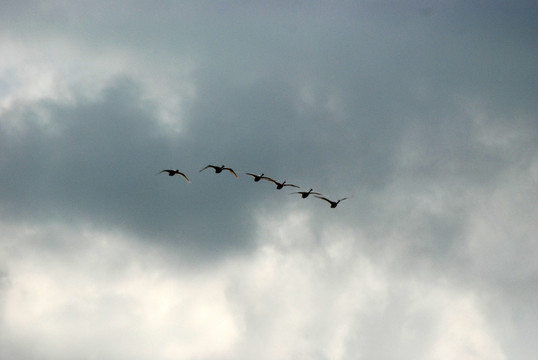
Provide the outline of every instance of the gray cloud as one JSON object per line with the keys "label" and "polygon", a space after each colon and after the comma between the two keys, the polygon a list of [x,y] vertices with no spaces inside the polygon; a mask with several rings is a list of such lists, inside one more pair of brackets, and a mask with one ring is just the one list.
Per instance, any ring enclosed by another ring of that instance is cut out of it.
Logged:
{"label": "gray cloud", "polygon": [[[5,166],[10,169],[10,176],[5,179],[2,187],[11,190],[5,194],[6,217],[101,224],[107,227],[118,227],[152,236],[162,237],[171,242],[200,241],[213,251],[224,250],[229,243],[241,243],[248,225],[233,219],[249,217],[247,209],[241,204],[247,200],[241,194],[239,185],[207,173],[197,174],[207,159],[201,152],[207,145],[201,137],[194,149],[187,146],[181,137],[171,140],[158,130],[151,104],[141,100],[133,81],[120,80],[105,91],[96,102],[82,100],[73,105],[61,106],[46,103],[38,105],[54,120],[53,129],[34,126],[21,139],[4,141]],[[195,182],[191,185],[174,179],[153,176],[160,170],[169,167],[182,167]]]}
{"label": "gray cloud", "polygon": [[[327,4],[249,4],[239,1],[219,5],[133,2],[90,6],[9,2],[3,16],[1,46],[12,54],[0,63],[0,210],[5,237],[0,252],[1,305],[16,315],[3,314],[6,332],[17,344],[2,355],[19,358],[43,354],[66,359],[81,351],[80,345],[65,352],[40,344],[34,355],[25,352],[27,343],[38,342],[40,329],[25,340],[12,329],[25,329],[18,295],[38,282],[37,274],[26,270],[34,261],[44,266],[43,281],[54,289],[47,293],[36,287],[34,294],[45,297],[60,316],[49,323],[61,333],[74,324],[90,324],[84,309],[95,308],[125,324],[135,324],[137,306],[144,315],[154,300],[134,297],[137,288],[155,281],[156,292],[169,301],[161,310],[176,320],[186,316],[188,325],[179,328],[147,315],[139,334],[157,330],[165,348],[167,328],[181,340],[190,331],[213,339],[228,334],[213,354],[193,345],[182,354],[183,358],[250,358],[266,343],[268,358],[346,358],[353,357],[452,358],[466,355],[465,346],[472,347],[476,359],[517,358],[531,353],[537,328],[533,325],[536,291],[535,243],[536,189],[538,178],[538,125],[536,121],[535,8],[530,2],[477,8],[477,3],[372,2]],[[331,198],[353,196],[334,209],[316,198],[302,199],[266,182],[254,183],[245,171],[261,173],[322,192]],[[103,358],[129,358],[124,344],[110,344],[92,322],[88,337],[103,347]],[[101,265],[117,276],[114,281],[89,274],[94,257],[105,256]],[[239,177],[199,170],[209,163],[234,167]],[[193,183],[155,173],[170,166],[185,171]],[[75,279],[64,293],[55,284],[55,276],[67,277],[71,265]],[[222,320],[227,329],[212,329],[201,314],[205,311]],[[72,298],[78,282],[91,300],[88,304]],[[86,251],[73,250],[68,239],[79,232]],[[55,262],[24,255],[36,245]],[[114,254],[128,253],[121,263],[109,256],[100,241],[111,244]],[[73,314],[55,303],[55,296],[72,300]],[[201,290],[190,284],[187,275],[203,278]],[[48,234],[30,236],[22,229],[45,229]],[[50,267],[78,256],[83,262]],[[102,284],[103,292],[92,292],[88,283]],[[216,309],[206,306],[210,297],[218,298]],[[136,343],[144,335],[127,336]],[[447,334],[465,334],[467,341]],[[113,292],[123,288],[124,297]]]}

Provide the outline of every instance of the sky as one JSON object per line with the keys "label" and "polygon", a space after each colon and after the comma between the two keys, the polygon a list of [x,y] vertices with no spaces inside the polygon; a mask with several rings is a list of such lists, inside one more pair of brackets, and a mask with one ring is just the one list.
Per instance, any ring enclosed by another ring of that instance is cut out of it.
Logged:
{"label": "sky", "polygon": [[[2,359],[117,359],[276,360],[299,359],[504,360],[533,358],[538,350],[538,161],[538,6],[535,1],[240,1],[4,1],[0,5],[0,348]],[[247,171],[301,186],[277,190],[270,181],[254,182]],[[334,209],[324,200],[292,193],[311,189],[332,200],[347,198]],[[227,172],[199,171],[208,164],[233,167],[239,178]],[[192,183],[157,172],[176,168],[188,175]]]}

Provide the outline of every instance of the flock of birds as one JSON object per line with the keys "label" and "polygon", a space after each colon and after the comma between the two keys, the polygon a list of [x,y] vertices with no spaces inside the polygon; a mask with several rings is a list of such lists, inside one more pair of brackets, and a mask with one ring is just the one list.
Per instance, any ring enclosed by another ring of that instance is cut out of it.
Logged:
{"label": "flock of birds", "polygon": [[[254,182],[258,182],[261,180],[269,181],[275,184],[277,190],[283,189],[285,187],[301,188],[299,186],[292,184],[285,182],[287,181],[280,182],[267,176],[263,173],[258,175],[253,173],[247,172],[246,175],[253,177]],[[303,199],[307,198],[310,195],[314,195],[315,197],[328,202],[331,208],[335,208],[340,202],[349,198],[350,197],[345,197],[334,201],[329,199],[319,192],[315,192],[311,189],[307,191],[297,191],[290,194],[300,194]],[[209,168],[211,168],[218,174],[224,171],[231,173],[235,178],[239,178],[238,177],[237,173],[231,168],[224,165],[220,166],[208,165],[199,171],[201,172]],[[168,173],[169,176],[173,176],[177,175],[184,178],[186,182],[191,183],[190,179],[182,172],[177,169],[165,169],[156,174],[157,175],[163,173]]]}

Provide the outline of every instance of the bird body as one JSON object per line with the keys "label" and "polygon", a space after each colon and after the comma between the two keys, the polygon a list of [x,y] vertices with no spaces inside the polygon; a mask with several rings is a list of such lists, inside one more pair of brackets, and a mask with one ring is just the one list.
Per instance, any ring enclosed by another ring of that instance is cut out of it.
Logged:
{"label": "bird body", "polygon": [[323,195],[320,193],[312,191],[313,189],[308,190],[310,191],[295,192],[291,193],[293,194],[295,193],[300,194],[303,199],[308,197],[310,194],[319,195]]}
{"label": "bird body", "polygon": [[327,201],[330,205],[331,208],[336,208],[336,207],[339,203],[340,202],[349,198],[345,197],[347,198],[342,198],[336,201],[332,201],[327,198],[322,196],[318,196],[316,195],[317,198]]}
{"label": "bird body", "polygon": [[265,178],[263,173],[259,175],[247,172],[248,173],[244,173],[246,174],[253,177],[254,178],[254,182],[258,182],[263,178]]}
{"label": "bird body", "polygon": [[285,182],[287,181],[279,182],[271,178],[263,176],[262,179],[273,182],[276,186],[276,189],[280,190],[281,189],[284,187],[288,186],[292,187],[299,188],[299,186],[293,184],[289,184]]}
{"label": "bird body", "polygon": [[190,181],[186,175],[178,170],[179,169],[165,169],[156,174],[156,175],[160,174],[164,172],[167,172],[169,176],[179,175],[183,177],[189,184],[190,182]]}
{"label": "bird body", "polygon": [[235,176],[236,178],[238,177],[237,175],[232,168],[226,167],[223,165],[219,167],[220,166],[211,165],[207,165],[207,166],[200,170],[200,172],[208,168],[213,168],[217,174],[223,172],[221,171],[225,170],[229,172]]}

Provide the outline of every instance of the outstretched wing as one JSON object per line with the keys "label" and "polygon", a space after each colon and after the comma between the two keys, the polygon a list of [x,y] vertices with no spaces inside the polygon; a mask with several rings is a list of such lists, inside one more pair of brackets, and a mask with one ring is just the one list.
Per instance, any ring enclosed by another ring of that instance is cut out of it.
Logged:
{"label": "outstretched wing", "polygon": [[191,183],[187,176],[183,173],[178,171],[177,174],[178,174],[184,178],[188,183]]}
{"label": "outstretched wing", "polygon": [[256,178],[257,177],[259,176],[257,175],[252,173],[246,172],[248,173],[244,173],[246,174]]}
{"label": "outstretched wing", "polygon": [[211,167],[211,168],[215,169],[216,167],[213,165],[207,165],[207,166],[200,170],[200,172],[206,169]]}
{"label": "outstretched wing", "polygon": [[287,183],[282,185],[285,186],[283,187],[288,186],[298,188],[300,187],[298,186],[293,184],[289,184]]}
{"label": "outstretched wing", "polygon": [[233,169],[226,167],[224,167],[223,170],[226,170],[233,174],[236,178],[238,177],[236,173],[235,173]]}
{"label": "outstretched wing", "polygon": [[326,201],[331,204],[333,203],[332,201],[327,198],[322,196],[318,196],[316,195],[315,197]]}
{"label": "outstretched wing", "polygon": [[275,180],[269,177],[264,176],[262,177],[261,178],[261,179],[266,180],[278,185],[279,183]]}
{"label": "outstretched wing", "polygon": [[157,175],[164,172],[168,172],[171,170],[167,170],[165,169],[166,170],[161,170],[161,171],[155,174],[156,175]]}

